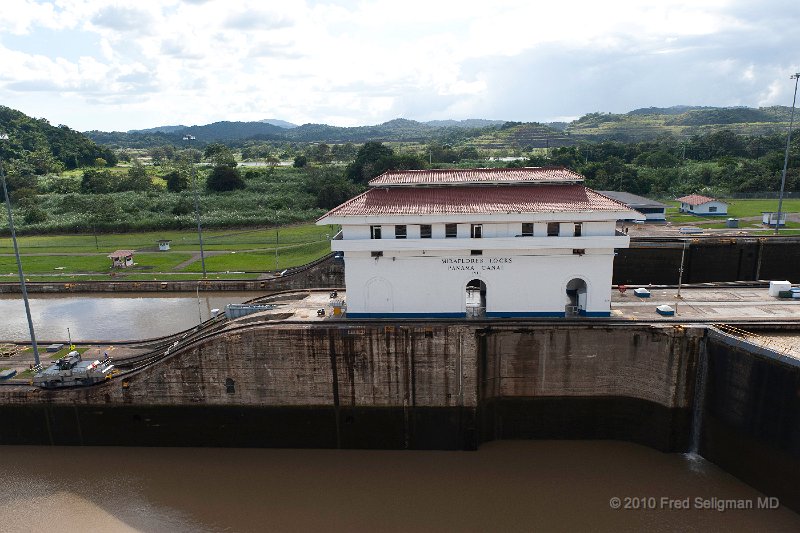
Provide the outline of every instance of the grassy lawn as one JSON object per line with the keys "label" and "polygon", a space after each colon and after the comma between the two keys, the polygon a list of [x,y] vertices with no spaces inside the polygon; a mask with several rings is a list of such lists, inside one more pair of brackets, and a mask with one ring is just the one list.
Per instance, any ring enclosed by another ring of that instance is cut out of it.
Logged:
{"label": "grassy lawn", "polygon": [[[200,279],[202,270],[199,259],[178,271],[176,266],[194,257],[189,251],[199,253],[199,242],[195,231],[166,231],[99,235],[98,242],[101,252],[97,251],[93,235],[54,235],[23,237],[19,239],[24,273],[27,280],[58,282],[125,280],[135,281]],[[319,258],[330,252],[329,240],[340,228],[310,224],[302,224],[282,227],[272,228],[215,230],[204,232],[204,249],[209,252],[226,252],[219,255],[206,257],[206,268],[209,279],[254,279],[258,277],[257,272],[276,270],[275,249],[277,240],[280,269],[299,266]],[[1,238],[0,246],[0,261],[0,282],[15,281],[17,269],[10,238]],[[107,254],[117,249],[139,250],[134,254],[135,267],[111,270]],[[172,250],[165,252],[155,252],[157,239],[172,239]],[[87,254],[83,255],[52,255],[48,254]],[[250,272],[231,275],[227,272]]]}
{"label": "grassy lawn", "polygon": [[[728,213],[729,217],[739,218],[756,216],[761,218],[762,212],[768,211],[777,212],[778,203],[778,199],[761,200],[757,199],[749,200],[744,200],[740,199],[723,200],[729,204]],[[796,213],[800,212],[800,199],[784,199],[782,207],[782,211],[788,213]]]}
{"label": "grassy lawn", "polygon": [[[55,360],[67,355],[71,351],[69,346],[65,346],[65,347],[58,351],[48,355],[51,360]],[[80,354],[82,354],[88,350],[88,347],[76,347],[75,350]]]}
{"label": "grassy lawn", "polygon": [[[673,222],[718,222],[722,219],[729,218],[739,218],[756,217],[761,218],[762,212],[769,211],[777,211],[777,199],[723,199],[722,201],[729,203],[728,214],[724,216],[708,217],[685,214],[678,211],[679,202],[664,202],[673,206],[667,209],[667,220]],[[800,199],[785,199],[782,207],[782,211],[788,213],[800,213]],[[723,222],[719,222],[723,225],[719,227],[725,227]],[[792,227],[791,222],[788,227]],[[718,226],[706,226],[709,227],[716,227]]]}
{"label": "grassy lawn", "polygon": [[[63,255],[53,256],[22,256],[23,271],[27,274],[39,274],[50,273],[54,274],[87,273],[109,273],[111,262],[104,254],[98,255],[67,256]],[[132,271],[141,270],[159,271],[170,270],[180,263],[192,257],[190,253],[153,253],[135,254],[134,259],[136,266],[132,267]],[[0,274],[17,274],[16,259],[12,256],[0,256]]]}
{"label": "grassy lawn", "polygon": [[[93,235],[44,235],[18,237],[20,253],[100,253],[107,254],[118,249],[127,249],[147,251],[157,251],[156,241],[162,239],[172,240],[171,247],[177,251],[199,251],[199,240],[196,230],[144,232],[119,234],[97,234],[97,247]],[[276,240],[275,228],[203,230],[204,250],[244,250],[274,247]],[[330,238],[338,231],[338,227],[318,226],[311,224],[278,227],[278,239],[281,244],[292,244],[312,242]],[[9,237],[1,237],[0,242],[0,254],[13,254],[12,244]]]}
{"label": "grassy lawn", "polygon": [[[102,255],[94,255],[90,256],[22,256],[22,265],[25,273],[61,273],[98,272],[110,270],[110,260]],[[0,274],[17,274],[17,266],[14,256],[0,256]]]}
{"label": "grassy lawn", "polygon": [[[274,248],[263,252],[230,253],[205,258],[207,271],[214,272],[267,271],[276,269]],[[302,265],[326,255],[330,250],[330,243],[325,241],[302,245],[283,247],[279,248],[278,267],[282,269]],[[184,271],[201,272],[201,263],[197,261],[186,267]]]}

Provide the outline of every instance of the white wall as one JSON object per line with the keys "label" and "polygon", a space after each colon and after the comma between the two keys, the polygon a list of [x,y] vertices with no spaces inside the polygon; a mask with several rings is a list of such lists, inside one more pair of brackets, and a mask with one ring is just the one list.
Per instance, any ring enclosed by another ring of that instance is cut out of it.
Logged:
{"label": "white wall", "polygon": [[347,314],[352,317],[362,314],[395,315],[434,315],[463,316],[465,312],[466,284],[473,279],[483,280],[487,287],[487,314],[491,317],[494,313],[510,316],[562,315],[567,304],[566,285],[573,278],[583,278],[587,285],[586,312],[606,315],[610,312],[611,282],[613,263],[613,249],[587,251],[586,255],[573,255],[571,249],[542,251],[527,255],[497,251],[481,256],[457,255],[422,255],[418,252],[386,253],[382,258],[373,258],[366,252],[345,252],[345,278],[347,293]]}
{"label": "white wall", "polygon": [[[693,214],[710,215],[727,215],[727,204],[717,201],[713,201],[705,204],[699,205],[689,209],[688,213],[689,212]],[[711,212],[710,209],[712,207],[717,207],[717,212]]]}
{"label": "white wall", "polygon": [[665,209],[657,213],[643,213],[645,216],[646,220],[664,220],[666,219],[665,214]]}
{"label": "white wall", "polygon": [[[515,222],[511,223],[483,223],[483,238],[496,238],[515,237],[521,234],[522,230],[521,223]],[[591,221],[582,223],[582,236],[610,236],[615,234],[615,223],[611,221]],[[343,225],[342,230],[342,239],[349,240],[370,239],[370,225]],[[420,224],[407,224],[407,239],[420,239]],[[445,224],[432,224],[432,239],[445,239]],[[382,224],[382,239],[394,239],[394,224]],[[572,236],[574,232],[574,222],[561,222],[561,236]],[[534,237],[542,237],[547,235],[547,223],[534,223]],[[458,224],[458,238],[470,238],[471,224]]]}

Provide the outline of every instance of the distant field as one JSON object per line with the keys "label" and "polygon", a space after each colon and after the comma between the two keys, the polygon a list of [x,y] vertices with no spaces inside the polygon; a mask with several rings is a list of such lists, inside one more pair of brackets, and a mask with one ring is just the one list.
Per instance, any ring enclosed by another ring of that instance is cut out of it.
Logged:
{"label": "distant field", "polygon": [[[777,211],[778,200],[774,199],[723,199],[721,200],[729,204],[728,213],[726,216],[705,217],[680,213],[678,211],[679,202],[672,201],[664,202],[673,207],[667,209],[667,220],[674,222],[702,222],[707,221],[712,222],[727,218],[739,218],[756,217],[761,218],[762,212],[771,211]],[[788,213],[800,213],[800,199],[785,199],[782,207],[782,211]]]}
{"label": "distant field", "polygon": [[[183,230],[104,234],[97,235],[97,244],[93,235],[45,235],[17,237],[21,253],[110,253],[118,249],[130,249],[140,251],[157,251],[157,240],[168,239],[172,241],[171,248],[177,251],[199,251],[199,242],[197,230]],[[301,224],[275,228],[203,230],[204,250],[244,250],[274,248],[277,237],[281,246],[311,242],[329,239],[338,231],[338,227],[320,226],[312,224]],[[14,253],[10,237],[2,237],[0,241],[0,254],[9,254]]]}

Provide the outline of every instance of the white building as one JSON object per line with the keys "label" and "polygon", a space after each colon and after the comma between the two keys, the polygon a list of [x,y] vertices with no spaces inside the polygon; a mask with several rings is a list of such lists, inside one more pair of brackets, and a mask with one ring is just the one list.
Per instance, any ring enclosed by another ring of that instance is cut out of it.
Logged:
{"label": "white building", "polygon": [[728,204],[719,200],[701,195],[693,194],[676,199],[681,203],[679,211],[697,215],[717,215],[722,216],[727,215]]}
{"label": "white building", "polygon": [[332,250],[344,253],[348,316],[352,318],[407,317],[461,317],[484,314],[488,317],[557,317],[572,314],[609,317],[614,249],[628,247],[630,238],[615,231],[616,219],[645,219],[620,203],[583,186],[583,176],[562,168],[517,168],[388,172],[370,181],[370,189],[320,217],[318,224],[341,224],[342,230],[332,242]]}
{"label": "white building", "polygon": [[762,212],[762,224],[771,226],[775,226],[777,223],[781,226],[785,226],[786,222],[786,217],[787,213],[783,212],[780,213],[780,220],[778,220],[778,212]]}

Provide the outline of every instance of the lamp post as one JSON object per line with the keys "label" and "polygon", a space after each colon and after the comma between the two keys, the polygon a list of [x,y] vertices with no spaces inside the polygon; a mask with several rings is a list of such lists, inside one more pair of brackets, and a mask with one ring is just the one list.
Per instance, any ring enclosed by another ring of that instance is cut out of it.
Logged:
{"label": "lamp post", "polygon": [[279,228],[278,215],[278,211],[276,208],[275,213],[275,228],[276,234],[275,257],[275,269],[277,273],[279,266],[279,249],[278,251],[279,243]]}
{"label": "lamp post", "polygon": [[[9,226],[20,280],[20,284],[28,323],[32,347],[34,355],[34,360],[37,367],[40,365],[40,359],[29,304],[26,285],[20,257],[18,247],[14,226],[9,194],[8,192],[2,160],[0,158],[0,178],[2,178],[2,185],[8,217]],[[0,133],[0,142],[9,140],[8,134]]]}
{"label": "lamp post", "polygon": [[[206,268],[204,258],[204,253],[202,231],[199,204],[199,194],[197,185],[196,170],[194,162],[191,160],[191,171],[194,193],[194,199],[198,232],[203,278],[207,278]],[[195,141],[196,137],[192,135],[186,135],[182,138],[191,146],[191,141]]]}
{"label": "lamp post", "polygon": [[779,232],[780,223],[782,211],[782,205],[784,193],[786,177],[789,155],[790,143],[792,131],[798,83],[800,77],[800,73],[796,73],[789,78],[795,80],[795,85],[794,94],[790,118],[790,123],[787,138],[784,163],[782,174],[778,208],[775,232],[776,236]]}

